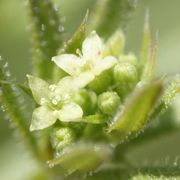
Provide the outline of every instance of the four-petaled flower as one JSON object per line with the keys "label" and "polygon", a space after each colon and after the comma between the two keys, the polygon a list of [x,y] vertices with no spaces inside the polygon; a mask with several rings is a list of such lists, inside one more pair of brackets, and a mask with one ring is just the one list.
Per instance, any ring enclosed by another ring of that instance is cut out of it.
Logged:
{"label": "four-petaled flower", "polygon": [[80,80],[84,82],[84,85],[86,85],[95,79],[95,77],[99,75],[104,71],[114,66],[117,62],[116,58],[112,56],[103,57],[102,55],[103,51],[103,44],[101,40],[94,30],[84,41],[82,45],[82,53],[81,55],[78,51],[79,56],[77,56],[73,54],[64,54],[53,57],[52,59],[56,64],[58,66],[63,70],[73,77],[75,78],[82,79]]}
{"label": "four-petaled flower", "polygon": [[34,98],[37,103],[41,107],[36,108],[33,112],[31,124],[30,129],[31,131],[36,130],[38,130],[46,128],[52,125],[56,122],[57,119],[64,122],[78,121],[82,118],[83,114],[83,112],[80,106],[72,101],[71,101],[73,94],[74,93],[78,90],[79,86],[78,85],[82,86],[83,85],[72,78],[73,77],[68,76],[60,80],[60,82],[56,85],[50,85],[45,81],[39,78],[29,75],[27,75],[29,83],[29,86],[32,92]]}

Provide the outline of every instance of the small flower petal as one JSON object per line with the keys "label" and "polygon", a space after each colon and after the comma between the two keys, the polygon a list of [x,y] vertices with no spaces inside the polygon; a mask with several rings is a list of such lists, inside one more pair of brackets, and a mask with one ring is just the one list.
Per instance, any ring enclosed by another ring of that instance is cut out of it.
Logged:
{"label": "small flower petal", "polygon": [[101,40],[98,35],[97,35],[95,31],[92,31],[90,35],[85,39],[82,45],[82,53],[84,58],[88,61],[88,60],[91,61],[96,61],[101,54],[103,48],[103,44]]}
{"label": "small flower petal", "polygon": [[67,93],[71,92],[75,90],[74,83],[74,78],[70,76],[67,76],[63,78],[58,82],[58,89],[63,93]]}
{"label": "small flower petal", "polygon": [[49,86],[49,84],[45,81],[37,77],[31,75],[27,75],[29,86],[32,92],[33,96],[35,100],[39,105],[44,105],[42,104],[48,103]]}
{"label": "small flower petal", "polygon": [[82,118],[83,114],[83,112],[80,106],[75,103],[72,102],[72,103],[67,104],[63,106],[61,110],[59,110],[59,115],[58,119],[61,121],[65,122],[78,121]]}
{"label": "small flower petal", "polygon": [[66,72],[71,75],[74,76],[78,75],[80,72],[80,67],[84,65],[85,62],[79,57],[75,55],[71,54],[65,54],[57,56],[56,56],[52,58],[52,61],[54,61],[58,67],[59,67]]}
{"label": "small flower petal", "polygon": [[80,73],[80,75],[74,78],[74,87],[76,87],[78,89],[83,88],[87,85],[93,80],[94,80],[95,76],[94,76],[93,72],[89,71],[85,71],[87,72]]}
{"label": "small flower petal", "polygon": [[30,129],[30,131],[39,130],[46,128],[54,124],[55,123],[57,118],[53,115],[53,112],[49,107],[45,106],[41,106],[37,108],[36,108],[33,113],[32,118]]}
{"label": "small flower petal", "polygon": [[106,70],[111,68],[112,67],[117,63],[117,59],[112,56],[108,56],[103,59],[99,61],[98,60],[94,66],[94,68],[92,68],[92,72],[93,71],[95,75],[100,75],[101,73],[102,72]]}

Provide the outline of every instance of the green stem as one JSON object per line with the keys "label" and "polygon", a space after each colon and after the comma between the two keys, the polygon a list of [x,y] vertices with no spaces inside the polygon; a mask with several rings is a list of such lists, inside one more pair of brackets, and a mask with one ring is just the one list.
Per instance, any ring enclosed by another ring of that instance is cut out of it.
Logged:
{"label": "green stem", "polygon": [[33,52],[34,66],[35,72],[37,76],[43,79],[52,81],[53,79],[55,66],[53,62],[51,60],[52,57],[56,55],[59,48],[62,44],[62,32],[64,27],[60,24],[59,16],[56,9],[55,9],[51,0],[28,0],[29,15],[31,31],[32,33],[32,42]]}

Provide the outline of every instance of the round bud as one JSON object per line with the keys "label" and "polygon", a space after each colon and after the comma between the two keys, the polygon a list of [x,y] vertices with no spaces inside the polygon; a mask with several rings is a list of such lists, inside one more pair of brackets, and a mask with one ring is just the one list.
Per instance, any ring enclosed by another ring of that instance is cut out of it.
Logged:
{"label": "round bud", "polygon": [[57,151],[58,151],[62,150],[65,146],[69,145],[74,141],[75,137],[74,132],[72,131],[73,130],[67,127],[62,127],[64,128],[54,128],[51,134],[51,143],[53,148]]}
{"label": "round bud", "polygon": [[96,94],[92,91],[84,89],[79,90],[74,96],[73,99],[76,103],[80,105],[83,110],[83,114],[86,115],[92,114],[96,106],[97,102],[97,98]]}
{"label": "round bud", "polygon": [[97,93],[98,94],[99,94],[107,90],[107,88],[111,85],[112,81],[112,71],[111,69],[103,72],[98,76],[96,76],[94,80],[88,85],[90,89],[91,89]]}
{"label": "round bud", "polygon": [[114,68],[113,73],[115,81],[119,84],[124,83],[133,83],[137,81],[138,76],[136,68],[134,65],[128,62],[120,62],[122,63],[118,63]]}
{"label": "round bud", "polygon": [[103,94],[99,95],[98,100],[98,106],[100,110],[104,113],[109,115],[113,115],[115,113],[119,106],[121,102],[120,98],[116,92],[104,92],[106,93],[101,93]]}
{"label": "round bud", "polygon": [[136,67],[132,64],[128,62],[120,62],[122,63],[118,63],[114,68],[113,73],[116,86],[116,90],[121,97],[123,98],[133,89],[135,85],[138,80],[138,75]]}
{"label": "round bud", "polygon": [[137,63],[137,59],[135,55],[131,53],[130,53],[126,55],[122,54],[119,56],[119,61],[122,62],[128,62],[134,65],[138,64]]}

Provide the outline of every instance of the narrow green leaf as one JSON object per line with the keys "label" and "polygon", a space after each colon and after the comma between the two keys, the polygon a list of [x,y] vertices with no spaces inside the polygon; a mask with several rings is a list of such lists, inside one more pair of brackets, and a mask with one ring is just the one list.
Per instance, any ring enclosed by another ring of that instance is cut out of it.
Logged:
{"label": "narrow green leaf", "polygon": [[99,34],[106,39],[114,32],[117,28],[122,27],[129,17],[130,13],[132,10],[135,4],[135,1],[123,0],[115,0],[117,1],[111,0],[98,0],[94,7],[94,12],[92,15],[90,25],[90,29],[95,29],[97,32]]}
{"label": "narrow green leaf", "polygon": [[20,89],[27,95],[32,98],[33,98],[32,92],[31,91],[29,87],[28,87],[24,84],[17,84]]}
{"label": "narrow green leaf", "polygon": [[53,62],[51,60],[52,57],[56,55],[59,48],[62,44],[62,32],[64,27],[61,25],[58,14],[57,10],[53,5],[53,3],[49,0],[28,0],[28,4],[29,14],[30,24],[32,35],[33,56],[35,73],[40,77],[43,79],[48,80],[52,80],[54,75],[53,73],[55,66]]}
{"label": "narrow green leaf", "polygon": [[[36,143],[34,137],[30,134],[28,126],[26,123],[27,123],[26,109],[22,109],[23,106],[24,108],[24,104],[21,103],[22,99],[20,92],[16,85],[12,83],[0,83],[0,102],[5,111],[5,112],[11,120],[10,122],[11,122],[13,126],[15,125],[17,130],[19,131],[22,136],[26,141],[29,148],[29,150],[30,148],[37,159],[41,158],[40,157],[37,148]],[[9,70],[6,68],[7,64],[3,65],[2,64],[4,63],[0,62],[0,81],[3,82],[10,82]],[[1,58],[0,61],[2,61]]]}
{"label": "narrow green leaf", "polygon": [[77,144],[70,146],[64,149],[62,153],[56,158],[53,160],[48,161],[48,165],[51,167],[57,166],[59,172],[61,172],[69,175],[73,173],[74,172],[78,171],[83,173],[94,170],[96,168],[104,162],[108,160],[111,156],[112,150],[109,146],[102,144],[95,144],[81,143],[77,143]]}
{"label": "narrow green leaf", "polygon": [[113,120],[109,126],[108,131],[110,134],[115,135],[118,140],[123,141],[124,139],[129,137],[130,135],[133,136],[140,132],[144,127],[147,122],[149,116],[158,100],[160,95],[161,95],[162,89],[162,82],[160,81],[154,81],[156,82],[151,82],[151,84],[147,85],[140,89],[138,87],[135,93],[127,102],[121,111],[116,114]]}
{"label": "narrow green leaf", "polygon": [[156,63],[157,46],[155,41],[154,43],[151,36],[151,34],[149,26],[149,15],[147,12],[146,15],[144,26],[144,33],[142,43],[141,53],[140,58],[140,68],[139,66],[140,74],[140,78],[143,80],[149,81],[150,80],[153,78],[154,71]]}
{"label": "narrow green leaf", "polygon": [[70,53],[76,53],[77,49],[81,49],[82,43],[84,40],[86,36],[87,27],[87,23],[89,11],[88,13],[88,10],[82,22],[75,33],[74,34],[71,39],[66,42],[65,43],[62,49],[61,48],[59,54]]}

